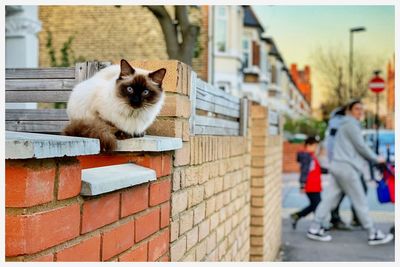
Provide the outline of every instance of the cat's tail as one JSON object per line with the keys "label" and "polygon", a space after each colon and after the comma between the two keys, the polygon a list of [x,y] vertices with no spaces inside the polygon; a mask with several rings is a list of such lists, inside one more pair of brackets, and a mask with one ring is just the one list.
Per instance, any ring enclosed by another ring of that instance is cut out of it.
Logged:
{"label": "cat's tail", "polygon": [[116,147],[116,139],[115,135],[112,130],[111,126],[101,121],[87,120],[83,120],[80,119],[76,120],[71,120],[67,126],[63,129],[62,134],[70,136],[75,136],[93,138],[99,139],[100,143],[101,151],[113,151]]}

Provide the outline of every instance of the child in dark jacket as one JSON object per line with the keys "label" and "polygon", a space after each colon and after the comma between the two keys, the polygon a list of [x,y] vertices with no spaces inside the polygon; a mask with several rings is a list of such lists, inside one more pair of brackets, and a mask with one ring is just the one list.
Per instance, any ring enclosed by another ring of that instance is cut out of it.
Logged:
{"label": "child in dark jacket", "polygon": [[297,160],[300,165],[300,188],[302,192],[306,194],[309,200],[309,205],[300,211],[290,215],[291,220],[293,229],[295,229],[299,219],[306,216],[310,213],[315,211],[318,205],[321,200],[320,194],[322,190],[321,181],[321,173],[327,173],[326,169],[321,167],[317,158],[315,155],[318,145],[318,140],[314,137],[308,137],[305,141],[304,150],[297,153]]}

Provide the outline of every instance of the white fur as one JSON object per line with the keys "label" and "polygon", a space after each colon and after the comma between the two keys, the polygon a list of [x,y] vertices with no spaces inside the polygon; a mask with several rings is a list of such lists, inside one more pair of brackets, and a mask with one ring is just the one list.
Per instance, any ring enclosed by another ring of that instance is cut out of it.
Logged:
{"label": "white fur", "polygon": [[[115,85],[120,73],[120,65],[112,65],[95,74],[93,77],[78,84],[74,88],[70,96],[67,107],[67,113],[70,120],[79,119],[87,120],[98,119],[97,113],[103,119],[113,123],[119,129],[130,134],[141,134],[149,127],[159,113],[164,102],[164,92],[162,92],[159,101],[152,106],[139,109],[132,109],[126,102],[116,95]],[[135,68],[135,74],[140,74],[147,75],[151,72],[139,68]]]}

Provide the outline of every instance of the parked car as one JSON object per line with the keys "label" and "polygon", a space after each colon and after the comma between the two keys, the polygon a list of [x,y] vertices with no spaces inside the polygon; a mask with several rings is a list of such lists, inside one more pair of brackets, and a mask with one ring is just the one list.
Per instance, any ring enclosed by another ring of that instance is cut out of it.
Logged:
{"label": "parked car", "polygon": [[[393,130],[384,129],[380,129],[379,132],[379,148],[378,150],[379,154],[385,157],[389,156],[389,161],[394,164],[395,156],[395,134]],[[363,130],[363,135],[364,139],[371,148],[375,151],[376,149],[376,130],[374,129],[366,129],[368,130]]]}

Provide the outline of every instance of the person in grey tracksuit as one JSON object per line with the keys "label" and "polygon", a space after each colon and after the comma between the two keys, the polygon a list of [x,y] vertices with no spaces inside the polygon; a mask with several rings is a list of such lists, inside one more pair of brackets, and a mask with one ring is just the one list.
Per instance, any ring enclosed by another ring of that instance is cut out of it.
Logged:
{"label": "person in grey tracksuit", "polygon": [[331,241],[331,236],[326,234],[325,230],[329,224],[331,212],[339,202],[343,191],[349,197],[363,228],[368,230],[369,236],[368,242],[371,246],[389,242],[393,239],[393,235],[389,234],[385,235],[380,231],[376,229],[369,215],[368,202],[359,177],[362,172],[364,159],[376,164],[384,162],[384,158],[375,154],[366,144],[362,137],[360,121],[363,115],[363,107],[360,101],[356,100],[349,103],[346,110],[346,115],[336,134],[332,160],[330,165],[329,170],[333,178],[327,189],[327,193],[318,206],[315,212],[315,216],[307,234],[308,238],[321,241]]}

